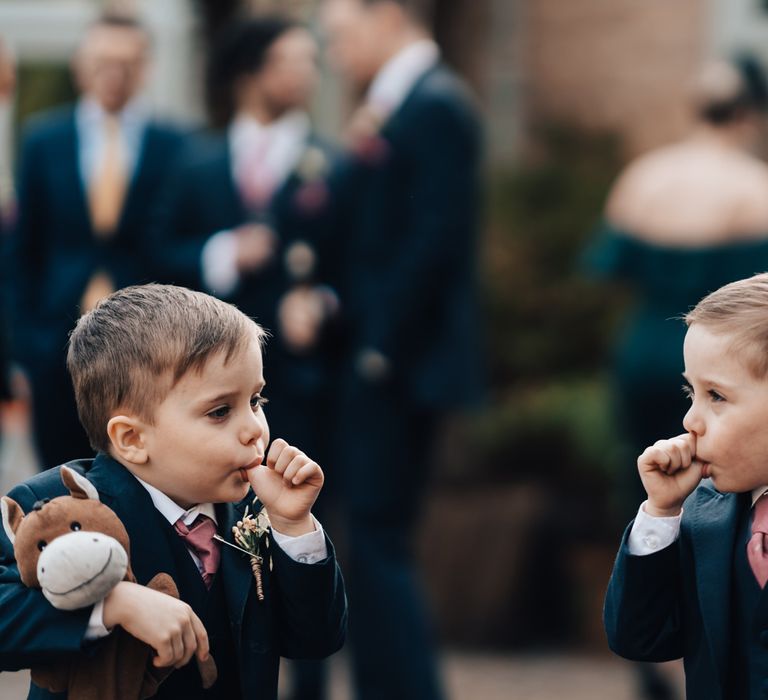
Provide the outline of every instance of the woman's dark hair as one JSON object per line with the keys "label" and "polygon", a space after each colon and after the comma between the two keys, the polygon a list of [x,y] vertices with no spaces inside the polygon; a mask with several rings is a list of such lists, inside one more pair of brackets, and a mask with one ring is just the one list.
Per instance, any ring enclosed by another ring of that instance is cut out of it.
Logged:
{"label": "woman's dark hair", "polygon": [[233,118],[235,110],[235,85],[239,78],[259,71],[265,63],[268,51],[277,39],[287,32],[302,25],[292,20],[280,16],[257,17],[239,17],[229,22],[214,39],[210,48],[206,79],[206,99],[211,126],[215,128],[224,128]]}
{"label": "woman's dark hair", "polygon": [[739,119],[751,112],[764,112],[768,110],[768,82],[763,67],[754,56],[747,54],[740,54],[730,61],[738,76],[738,82],[731,93],[726,95],[720,95],[715,99],[706,99],[701,102],[699,108],[699,115],[706,121],[716,125],[723,125]]}

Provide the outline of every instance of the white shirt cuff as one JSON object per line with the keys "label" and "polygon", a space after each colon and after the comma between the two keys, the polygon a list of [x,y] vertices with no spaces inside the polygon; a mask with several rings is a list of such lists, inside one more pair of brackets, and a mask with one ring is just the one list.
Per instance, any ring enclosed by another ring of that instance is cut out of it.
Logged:
{"label": "white shirt cuff", "polygon": [[316,531],[298,536],[289,536],[272,529],[273,540],[290,558],[299,563],[314,564],[328,558],[328,552],[323,529],[321,525],[314,516],[311,515]]}
{"label": "white shirt cuff", "polygon": [[209,292],[214,292],[217,296],[226,297],[234,292],[239,282],[239,273],[237,267],[237,250],[238,246],[236,235],[230,231],[222,231],[215,234],[205,243],[202,253],[202,274],[203,282]]}
{"label": "white shirt cuff", "polygon": [[682,512],[677,516],[667,517],[655,517],[648,514],[645,510],[646,501],[641,505],[628,538],[628,547],[630,555],[641,556],[646,556],[662,550],[676,541],[679,535]]}
{"label": "white shirt cuff", "polygon": [[104,626],[103,619],[104,599],[94,605],[84,637],[86,641],[93,641],[108,636],[111,632]]}

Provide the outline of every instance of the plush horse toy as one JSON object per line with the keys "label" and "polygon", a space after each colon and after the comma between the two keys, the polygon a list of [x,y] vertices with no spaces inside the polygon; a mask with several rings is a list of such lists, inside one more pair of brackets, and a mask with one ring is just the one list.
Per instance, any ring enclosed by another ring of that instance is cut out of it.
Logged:
{"label": "plush horse toy", "polygon": [[[110,508],[101,503],[96,489],[87,479],[68,467],[61,466],[61,478],[71,495],[36,502],[27,516],[14,500],[4,496],[0,501],[3,526],[13,546],[22,582],[28,587],[41,589],[46,599],[57,609],[72,610],[92,605],[103,599],[119,581],[136,581],[129,564],[129,539],[123,524]],[[159,685],[174,669],[155,667],[152,663],[153,649],[117,626],[108,637],[98,643],[94,654],[84,653],[54,664],[32,668],[32,679],[35,684],[54,692],[67,691],[69,700],[142,700],[156,694]],[[146,586],[178,598],[177,586],[168,574],[158,573]],[[207,662],[197,662],[203,684],[207,689],[216,681],[217,673],[214,661],[210,656]]]}

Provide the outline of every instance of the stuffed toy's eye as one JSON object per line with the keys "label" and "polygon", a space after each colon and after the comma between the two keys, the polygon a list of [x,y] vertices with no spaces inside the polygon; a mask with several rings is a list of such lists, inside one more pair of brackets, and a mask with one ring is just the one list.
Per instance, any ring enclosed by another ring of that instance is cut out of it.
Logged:
{"label": "stuffed toy's eye", "polygon": [[82,527],[80,523],[76,521],[75,521],[71,523],[70,528],[73,531],[79,531],[83,528]]}
{"label": "stuffed toy's eye", "polygon": [[38,550],[42,552],[45,548],[47,544],[45,541],[42,540],[38,542],[37,545]]}

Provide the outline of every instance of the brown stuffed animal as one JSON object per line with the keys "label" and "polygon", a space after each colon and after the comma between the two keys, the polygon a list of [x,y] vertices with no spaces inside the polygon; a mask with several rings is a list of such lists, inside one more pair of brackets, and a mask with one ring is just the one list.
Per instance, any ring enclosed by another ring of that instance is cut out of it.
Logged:
{"label": "brown stuffed animal", "polygon": [[[67,467],[61,467],[61,478],[71,495],[38,502],[26,517],[20,505],[5,496],[0,501],[3,525],[13,545],[21,579],[26,586],[42,589],[44,595],[56,608],[70,610],[92,605],[101,600],[121,580],[136,582],[129,563],[129,539],[123,524],[112,510],[100,502],[97,491],[87,479]],[[96,653],[79,655],[70,660],[32,669],[32,682],[53,692],[67,691],[69,700],[142,700],[156,694],[159,685],[174,669],[155,667],[152,662],[152,648],[118,627],[99,646]],[[146,586],[178,598],[177,587],[169,575],[160,572]],[[218,676],[214,660],[197,663],[205,689],[212,686]]]}

